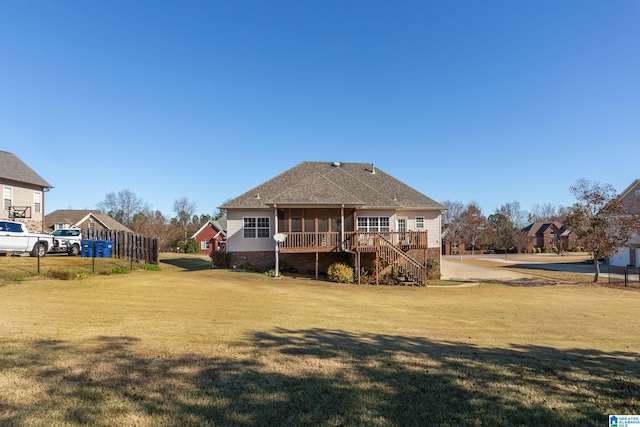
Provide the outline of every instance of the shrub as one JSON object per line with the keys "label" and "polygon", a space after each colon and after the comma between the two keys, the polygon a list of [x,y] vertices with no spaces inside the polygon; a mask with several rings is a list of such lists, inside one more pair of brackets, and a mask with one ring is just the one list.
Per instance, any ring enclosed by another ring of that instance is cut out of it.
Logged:
{"label": "shrub", "polygon": [[238,266],[238,269],[244,271],[248,272],[253,271],[253,269],[250,263],[248,262],[244,262]]}
{"label": "shrub", "polygon": [[144,263],[142,266],[143,271],[144,270],[153,271],[160,271],[160,266],[155,264]]}
{"label": "shrub", "polygon": [[198,242],[193,239],[188,239],[183,249],[184,249],[184,253],[193,254],[199,253],[200,251],[200,247],[198,243]]}
{"label": "shrub", "polygon": [[214,251],[209,255],[212,260],[213,265],[220,268],[227,268],[228,266],[228,257],[226,252],[224,251]]}
{"label": "shrub", "polygon": [[440,279],[440,272],[439,263],[437,260],[433,259],[427,259],[426,268],[427,266],[427,279],[432,280],[436,280]]}
{"label": "shrub", "polygon": [[327,272],[327,276],[330,281],[341,283],[352,283],[354,280],[354,273],[353,269],[349,266],[343,263],[335,262],[329,266]]}
{"label": "shrub", "polygon": [[130,272],[127,268],[121,267],[113,267],[111,271],[112,274],[127,274]]}
{"label": "shrub", "polygon": [[78,279],[84,279],[89,277],[89,273],[85,271],[81,270],[75,273],[75,278]]}
{"label": "shrub", "polygon": [[266,275],[270,277],[276,277],[276,272],[275,268],[273,268],[263,273]]}

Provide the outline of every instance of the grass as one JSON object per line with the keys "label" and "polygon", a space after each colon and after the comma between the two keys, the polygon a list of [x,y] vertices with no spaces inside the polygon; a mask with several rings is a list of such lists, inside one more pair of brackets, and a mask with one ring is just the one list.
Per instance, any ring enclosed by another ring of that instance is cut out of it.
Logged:
{"label": "grass", "polygon": [[33,279],[0,285],[0,425],[192,425],[365,426],[450,425],[605,426],[608,414],[640,414],[640,319],[637,315],[640,293],[589,285],[525,287],[487,284],[471,287],[401,287],[348,285],[292,278],[273,279],[257,274],[212,269],[207,259],[174,255],[161,264],[161,272],[138,270],[126,275],[93,275],[83,280]]}

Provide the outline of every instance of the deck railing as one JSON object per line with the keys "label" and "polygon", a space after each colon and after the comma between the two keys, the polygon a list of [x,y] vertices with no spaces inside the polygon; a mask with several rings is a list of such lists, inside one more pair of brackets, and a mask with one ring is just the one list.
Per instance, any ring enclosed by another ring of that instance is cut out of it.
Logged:
{"label": "deck railing", "polygon": [[309,250],[328,251],[340,250],[343,244],[346,249],[361,251],[372,251],[379,247],[380,243],[379,238],[383,238],[389,243],[405,250],[412,249],[422,249],[428,247],[428,238],[427,231],[385,232],[364,232],[355,231],[351,232],[344,232],[344,242],[341,242],[342,232],[287,232],[283,233],[288,237],[278,245],[282,250],[299,251]]}

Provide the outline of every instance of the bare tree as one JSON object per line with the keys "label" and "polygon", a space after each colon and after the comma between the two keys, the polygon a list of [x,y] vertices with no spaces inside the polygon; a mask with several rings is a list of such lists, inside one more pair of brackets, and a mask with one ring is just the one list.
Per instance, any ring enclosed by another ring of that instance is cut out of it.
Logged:
{"label": "bare tree", "polygon": [[636,234],[640,232],[640,214],[634,206],[625,206],[622,199],[618,196],[611,185],[594,182],[582,178],[574,185],[569,188],[578,201],[571,209],[566,221],[567,225],[573,227],[582,244],[593,256],[594,268],[594,282],[598,281],[600,272],[598,258],[602,256],[608,257],[619,248],[623,246]]}
{"label": "bare tree", "polygon": [[179,230],[171,224],[169,220],[159,211],[147,211],[138,213],[134,216],[133,223],[131,228],[138,233],[154,237],[158,239],[158,244],[161,251],[165,251],[169,250],[172,241],[176,239],[181,234]]}
{"label": "bare tree", "polygon": [[175,200],[173,206],[173,210],[176,215],[175,221],[179,225],[183,232],[183,240],[182,245],[186,244],[189,234],[190,226],[192,223],[192,218],[194,215],[197,208],[197,203],[189,200],[185,197]]}
{"label": "bare tree", "polygon": [[138,213],[150,210],[150,205],[137,196],[132,191],[125,189],[118,192],[117,194],[112,192],[107,194],[104,200],[97,205],[98,209],[110,216],[124,225],[128,227],[132,226],[134,216]]}
{"label": "bare tree", "polygon": [[567,212],[567,208],[561,206],[557,207],[548,203],[540,205],[541,204],[534,204],[531,211],[528,216],[528,223],[537,222],[563,222]]}
{"label": "bare tree", "polygon": [[442,217],[443,223],[442,240],[450,244],[460,243],[462,239],[461,234],[461,228],[460,216],[464,208],[463,204],[458,201],[452,201],[448,200],[442,203],[447,208]]}

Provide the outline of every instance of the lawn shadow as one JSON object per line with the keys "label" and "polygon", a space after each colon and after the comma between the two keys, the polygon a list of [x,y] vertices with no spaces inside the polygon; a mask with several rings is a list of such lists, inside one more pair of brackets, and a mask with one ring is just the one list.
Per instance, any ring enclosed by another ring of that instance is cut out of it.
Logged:
{"label": "lawn shadow", "polygon": [[598,426],[606,424],[606,414],[640,414],[640,389],[639,354],[634,352],[606,352],[582,349],[563,350],[540,346],[513,346],[507,349],[476,346],[460,342],[440,342],[413,337],[319,329],[294,330],[281,328],[268,332],[255,333],[237,345],[235,352],[219,356],[187,355],[176,357],[148,355],[137,350],[135,337],[98,337],[76,348],[67,342],[33,342],[30,347],[0,346],[0,370],[6,374],[29,371],[38,384],[42,399],[36,404],[10,400],[0,390],[0,424],[22,424],[39,420],[44,423],[78,425],[82,424],[103,425],[125,421],[148,425],[301,426],[336,425],[416,426],[482,425],[567,426]]}
{"label": "lawn shadow", "polygon": [[194,271],[209,270],[213,268],[211,262],[200,258],[192,257],[183,257],[185,258],[180,258],[164,259],[160,260],[160,263],[171,265],[182,269],[186,271]]}

